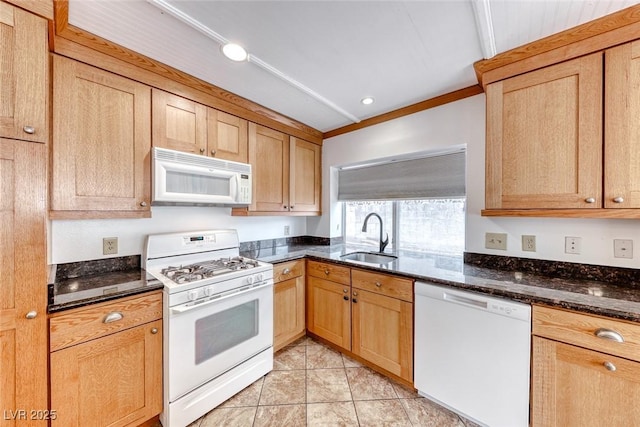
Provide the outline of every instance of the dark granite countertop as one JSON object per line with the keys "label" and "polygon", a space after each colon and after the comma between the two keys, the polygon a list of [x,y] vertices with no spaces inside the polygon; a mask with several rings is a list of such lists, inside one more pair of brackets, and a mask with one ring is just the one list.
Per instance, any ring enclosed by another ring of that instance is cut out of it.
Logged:
{"label": "dark granite countertop", "polygon": [[57,312],[150,291],[162,289],[164,285],[139,267],[139,256],[107,260],[90,261],[51,266],[48,290],[49,294],[48,313]]}
{"label": "dark granite countertop", "polygon": [[256,249],[242,253],[242,255],[273,263],[306,257],[321,260],[328,260],[348,266],[401,275],[418,280],[491,295],[527,303],[537,303],[632,321],[640,322],[640,284],[626,275],[623,280],[614,275],[609,275],[612,281],[588,280],[564,277],[557,270],[549,269],[550,275],[531,272],[526,269],[511,271],[478,266],[464,262],[463,257],[450,257],[403,251],[393,254],[398,256],[397,260],[385,266],[376,266],[341,260],[340,255],[363,249],[341,244],[328,246],[318,245],[294,245]]}

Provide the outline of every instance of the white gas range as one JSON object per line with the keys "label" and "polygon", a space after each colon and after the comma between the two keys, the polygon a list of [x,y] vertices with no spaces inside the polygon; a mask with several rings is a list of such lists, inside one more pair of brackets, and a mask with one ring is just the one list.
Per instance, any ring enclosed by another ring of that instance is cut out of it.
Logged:
{"label": "white gas range", "polygon": [[179,427],[187,425],[272,370],[273,362],[273,265],[239,256],[239,242],[236,230],[208,230],[193,232],[148,235],[143,258],[144,268],[164,284],[164,411],[160,418],[164,427]]}

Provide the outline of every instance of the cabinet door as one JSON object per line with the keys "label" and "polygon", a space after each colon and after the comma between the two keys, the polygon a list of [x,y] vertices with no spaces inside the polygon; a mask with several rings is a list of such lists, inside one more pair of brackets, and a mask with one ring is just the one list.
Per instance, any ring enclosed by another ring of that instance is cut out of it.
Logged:
{"label": "cabinet door", "polygon": [[290,148],[290,210],[296,212],[315,213],[320,214],[321,163],[321,146],[293,137],[291,137]]}
{"label": "cabinet door", "polygon": [[566,344],[533,336],[532,401],[532,426],[556,427],[627,426],[637,425],[640,416],[640,407],[637,403],[640,399],[640,363]]}
{"label": "cabinet door", "polygon": [[413,307],[411,303],[354,288],[352,295],[353,353],[410,382],[413,380]]}
{"label": "cabinet door", "polygon": [[56,410],[58,416],[51,426],[77,427],[94,426],[135,426],[160,413],[162,408],[162,321],[159,320],[51,353],[51,408]]}
{"label": "cabinet door", "polygon": [[247,120],[210,108],[208,110],[207,140],[208,144],[208,155],[217,158],[244,163],[248,163],[248,124]]}
{"label": "cabinet door", "polygon": [[350,286],[336,283],[314,277],[308,277],[307,286],[307,327],[309,331],[347,350],[351,350],[351,319]]}
{"label": "cabinet door", "polygon": [[605,153],[604,208],[640,208],[640,124],[637,119],[640,115],[640,42],[636,41],[607,50],[605,56]]}
{"label": "cabinet door", "polygon": [[52,211],[102,211],[106,212],[129,211],[132,216],[149,216],[150,210],[150,88],[139,83],[63,57],[54,56],[53,121]]}
{"label": "cabinet door", "polygon": [[278,350],[299,337],[305,334],[305,282],[304,277],[299,277],[283,281],[274,285],[274,351]]}
{"label": "cabinet door", "polygon": [[0,71],[0,131],[0,137],[39,142],[48,142],[48,83],[49,79],[48,64],[47,21],[3,2],[0,2]]}
{"label": "cabinet door", "polygon": [[207,144],[207,107],[187,99],[154,88],[152,92],[153,104],[152,110],[153,120],[153,145],[159,147],[195,154],[206,154]]}
{"label": "cabinet door", "polygon": [[597,53],[558,64],[488,85],[486,92],[487,106],[486,170],[486,209],[562,208],[602,208],[602,53]]}
{"label": "cabinet door", "polygon": [[289,136],[254,123],[249,123],[249,162],[252,166],[253,184],[253,195],[250,210],[254,211],[277,212],[289,212]]}
{"label": "cabinet door", "polygon": [[[45,145],[10,140],[0,139],[0,401],[4,414],[0,425],[22,426],[47,425],[47,419],[37,420],[31,419],[30,410],[46,410],[48,406],[47,391],[47,296],[46,285],[47,275],[45,253],[46,175],[47,150]],[[31,319],[26,317],[31,311],[37,316]],[[19,420],[7,421],[13,414]],[[21,417],[20,410],[27,411]]]}

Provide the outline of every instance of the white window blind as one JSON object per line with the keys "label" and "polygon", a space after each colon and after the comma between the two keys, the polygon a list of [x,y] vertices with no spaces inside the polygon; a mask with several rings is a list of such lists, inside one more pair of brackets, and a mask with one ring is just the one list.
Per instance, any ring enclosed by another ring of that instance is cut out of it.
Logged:
{"label": "white window blind", "polygon": [[367,200],[447,198],[465,196],[465,151],[415,159],[397,161],[356,168],[341,169],[338,173],[338,201]]}

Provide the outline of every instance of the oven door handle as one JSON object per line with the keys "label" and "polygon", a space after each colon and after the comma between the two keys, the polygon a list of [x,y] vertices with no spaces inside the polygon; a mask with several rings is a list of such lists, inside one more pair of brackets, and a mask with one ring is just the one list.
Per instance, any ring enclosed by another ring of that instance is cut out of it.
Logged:
{"label": "oven door handle", "polygon": [[274,283],[270,280],[263,284],[250,286],[246,286],[237,290],[232,291],[228,293],[223,293],[216,297],[215,295],[209,300],[198,304],[188,303],[178,306],[171,308],[171,312],[174,314],[181,314],[189,311],[194,310],[234,297],[251,292],[253,292],[272,285]]}

